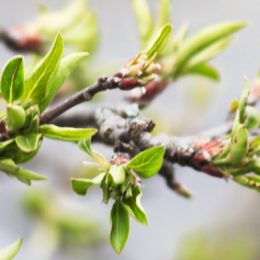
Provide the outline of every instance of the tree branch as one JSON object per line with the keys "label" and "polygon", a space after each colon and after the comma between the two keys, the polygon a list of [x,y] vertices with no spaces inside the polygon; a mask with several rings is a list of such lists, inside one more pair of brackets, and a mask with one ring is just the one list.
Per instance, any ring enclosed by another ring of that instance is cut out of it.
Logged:
{"label": "tree branch", "polygon": [[41,52],[43,51],[44,47],[43,43],[41,39],[38,35],[29,34],[29,33],[22,29],[22,27],[18,27],[8,31],[2,28],[0,28],[0,41],[2,42],[10,49],[17,52],[42,53]]}
{"label": "tree branch", "polygon": [[222,178],[226,178],[226,174],[212,164],[212,158],[222,150],[224,145],[223,140],[226,134],[231,128],[231,124],[227,123],[222,126],[198,136],[180,137],[165,135],[160,135],[154,136],[150,133],[155,125],[152,121],[141,116],[136,106],[128,106],[123,109],[103,108],[94,111],[90,111],[86,114],[83,112],[67,114],[51,122],[61,126],[66,126],[66,122],[69,122],[69,126],[79,127],[80,126],[93,126],[99,130],[93,141],[99,142],[113,146],[116,153],[126,153],[132,156],[145,149],[158,145],[164,145],[166,149],[164,164],[160,171],[160,175],[164,177],[168,186],[183,196],[190,197],[190,193],[179,183],[174,179],[173,164],[177,164],[190,167],[198,171],[203,172],[211,176]]}
{"label": "tree branch", "polygon": [[93,85],[84,89],[58,104],[53,106],[41,115],[40,120],[40,124],[44,124],[51,121],[71,108],[79,104],[84,102],[89,101],[98,93],[108,90],[115,89],[128,90],[132,89],[141,85],[140,81],[134,79],[124,78],[122,74],[119,73],[111,77],[102,77]]}

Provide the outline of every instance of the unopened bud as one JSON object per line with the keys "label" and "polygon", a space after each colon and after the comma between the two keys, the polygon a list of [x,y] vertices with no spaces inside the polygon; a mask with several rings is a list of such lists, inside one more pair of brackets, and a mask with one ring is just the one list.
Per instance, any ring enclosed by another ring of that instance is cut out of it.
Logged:
{"label": "unopened bud", "polygon": [[8,105],[6,110],[7,114],[7,127],[9,131],[13,132],[18,130],[24,125],[26,116],[25,111],[21,106],[13,105]]}

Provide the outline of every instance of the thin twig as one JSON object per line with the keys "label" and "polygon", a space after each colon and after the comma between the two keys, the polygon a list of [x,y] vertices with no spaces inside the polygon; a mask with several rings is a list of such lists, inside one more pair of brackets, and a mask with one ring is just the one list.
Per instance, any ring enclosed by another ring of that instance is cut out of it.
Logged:
{"label": "thin twig", "polygon": [[84,89],[58,104],[49,109],[41,115],[40,120],[40,124],[44,124],[51,121],[71,108],[79,104],[84,102],[89,101],[97,94],[104,91],[108,90],[117,89],[126,90],[130,90],[139,86],[143,83],[138,80],[125,77],[119,73],[111,77],[102,77],[93,85]]}
{"label": "thin twig", "polygon": [[47,123],[51,121],[55,118],[71,108],[74,107],[79,104],[86,101],[90,101],[93,97],[96,94],[105,90],[110,89],[117,88],[118,86],[118,81],[116,81],[113,77],[113,80],[108,80],[108,78],[102,78],[97,81],[94,85],[86,88],[79,92],[78,92],[64,101],[56,105],[55,105],[41,115],[40,119],[40,123],[43,124]]}

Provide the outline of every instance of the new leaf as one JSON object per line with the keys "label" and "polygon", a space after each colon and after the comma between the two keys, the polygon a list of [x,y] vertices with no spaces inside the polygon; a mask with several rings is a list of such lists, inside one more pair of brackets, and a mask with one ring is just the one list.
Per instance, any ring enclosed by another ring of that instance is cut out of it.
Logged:
{"label": "new leaf", "polygon": [[12,260],[17,254],[21,246],[23,241],[21,240],[23,239],[19,239],[19,240],[7,247],[2,249],[0,249],[0,259],[3,260]]}
{"label": "new leaf", "polygon": [[114,250],[118,253],[120,253],[124,247],[129,235],[129,215],[127,210],[123,204],[118,199],[114,204],[111,211],[111,222],[112,226],[111,227],[110,238],[111,244]]}
{"label": "new leaf", "polygon": [[25,100],[32,99],[33,103],[40,104],[47,94],[49,82],[53,74],[57,69],[63,52],[63,41],[60,33],[56,38],[48,54],[44,58],[36,67],[32,74],[26,79],[25,84],[25,89],[24,98]]}
{"label": "new leaf", "polygon": [[42,112],[50,103],[51,103],[57,92],[64,82],[77,67],[84,61],[85,61],[88,56],[88,53],[84,52],[78,52],[69,55],[61,59],[59,66],[57,70],[50,81],[46,95],[45,99],[41,101],[40,108]]}
{"label": "new leaf", "polygon": [[[182,71],[194,57],[214,44],[227,38],[231,36],[232,34],[245,27],[245,23],[238,23],[233,22],[229,23],[224,23],[216,25],[210,26],[200,32],[188,40],[185,41],[180,47],[176,55],[176,60],[174,64],[174,70],[173,77],[176,78],[182,73]],[[212,48],[213,56],[214,56],[216,50]],[[210,56],[210,53],[206,54]]]}
{"label": "new leaf", "polygon": [[165,148],[162,146],[156,146],[151,148],[150,148],[136,155],[127,165],[127,167],[134,170],[140,177],[145,178],[149,178],[155,175],[160,169],[162,165],[165,151]]}
{"label": "new leaf", "polygon": [[80,195],[86,195],[87,192],[89,188],[90,187],[94,185],[99,185],[103,179],[105,175],[105,173],[102,173],[96,176],[96,177],[92,179],[78,178],[73,178],[71,179],[72,187],[75,192]]}
{"label": "new leaf", "polygon": [[92,128],[80,128],[64,127],[60,127],[53,125],[47,124],[49,125],[42,125],[39,130],[42,135],[49,138],[66,141],[78,141],[86,139],[90,139],[96,132],[96,129]]}
{"label": "new leaf", "polygon": [[8,103],[12,103],[14,101],[18,99],[22,96],[24,89],[24,72],[23,57],[19,56],[15,56],[12,60],[11,59],[5,67],[2,74],[1,81],[1,93],[3,97]]}
{"label": "new leaf", "polygon": [[140,190],[137,188],[135,188],[133,192],[133,196],[127,198],[123,201],[124,203],[127,207],[130,212],[131,215],[139,222],[145,225],[148,225],[148,221],[147,216],[141,204],[141,199],[142,195],[141,190]]}
{"label": "new leaf", "polygon": [[38,149],[41,139],[41,134],[31,133],[33,134],[24,135],[20,135],[15,138],[15,141],[19,149],[24,152],[28,153],[36,151]]}
{"label": "new leaf", "polygon": [[148,49],[146,52],[148,60],[149,59],[151,59],[155,54],[159,52],[168,39],[172,30],[172,26],[170,24],[166,24],[161,30],[159,34],[156,38],[156,39]]}

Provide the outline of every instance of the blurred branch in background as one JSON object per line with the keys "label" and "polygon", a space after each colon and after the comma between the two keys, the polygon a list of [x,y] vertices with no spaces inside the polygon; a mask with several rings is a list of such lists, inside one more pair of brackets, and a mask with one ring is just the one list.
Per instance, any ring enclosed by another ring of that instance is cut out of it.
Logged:
{"label": "blurred branch in background", "polygon": [[258,247],[257,238],[252,235],[237,232],[234,230],[230,234],[225,231],[221,232],[221,228],[217,231],[207,232],[197,232],[193,234],[186,236],[186,238],[182,239],[179,244],[181,244],[179,247],[178,254],[172,259],[191,260],[217,260],[221,259],[226,260],[257,260],[259,256],[260,252]]}
{"label": "blurred branch in background", "polygon": [[92,248],[101,246],[105,240],[104,231],[98,220],[94,220],[92,213],[90,217],[86,217],[86,210],[83,211],[76,207],[71,205],[70,201],[64,201],[61,195],[54,191],[30,190],[25,193],[22,199],[23,208],[30,219],[32,224],[31,231],[31,236],[29,248],[40,243],[44,243],[44,250],[45,259],[53,259],[54,254],[61,250],[61,249],[66,250],[67,253],[76,251],[82,248],[90,250]]}

